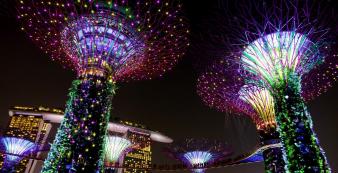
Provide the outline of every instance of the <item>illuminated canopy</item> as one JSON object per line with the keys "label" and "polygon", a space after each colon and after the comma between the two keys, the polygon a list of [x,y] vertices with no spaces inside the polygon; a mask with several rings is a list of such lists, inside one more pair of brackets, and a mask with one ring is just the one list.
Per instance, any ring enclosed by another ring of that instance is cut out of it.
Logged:
{"label": "illuminated canopy", "polygon": [[195,139],[189,138],[191,139],[186,139],[182,141],[177,142],[166,147],[164,151],[171,157],[175,159],[179,160],[183,163],[193,172],[201,173],[215,162],[215,161],[224,159],[228,157],[232,154],[232,149],[222,142],[215,140],[199,139]]}
{"label": "illuminated canopy", "polygon": [[[200,164],[205,164],[209,162],[212,158],[212,154],[206,151],[191,151],[193,152],[188,152],[184,154],[185,159],[193,166],[195,165],[198,166]],[[198,172],[203,172],[203,169],[196,169],[193,171]]]}
{"label": "illuminated canopy", "polygon": [[120,157],[132,144],[129,140],[121,137],[115,136],[109,136],[108,138],[107,136],[106,149],[106,157],[107,161],[115,163],[116,162],[117,162]]}
{"label": "illuminated canopy", "polygon": [[319,52],[315,44],[309,40],[306,36],[295,32],[296,31],[287,31],[285,32],[277,32],[269,34],[254,41],[246,47],[242,54],[241,58],[244,68],[249,71],[258,76],[269,84],[276,84],[274,83],[287,80],[288,76],[295,73],[299,75],[302,75],[310,71],[316,64],[320,58]]}
{"label": "illuminated canopy", "polygon": [[70,68],[80,74],[89,72],[95,74],[104,74],[104,71],[113,76],[115,82],[124,81],[150,79],[159,76],[172,69],[183,56],[189,44],[188,38],[189,32],[188,26],[183,14],[182,5],[179,1],[173,0],[156,1],[150,0],[140,0],[132,1],[118,0],[114,1],[110,0],[104,1],[100,0],[74,1],[49,1],[51,2],[28,0],[20,0],[17,4],[17,17],[21,25],[21,30],[25,31],[30,38],[46,53],[54,60],[61,62],[64,66]]}
{"label": "illuminated canopy", "polygon": [[273,98],[270,93],[267,89],[262,88],[252,85],[244,85],[239,92],[239,98],[251,105],[256,112],[260,117],[262,124],[257,124],[258,129],[259,128],[263,128],[267,125],[275,126],[276,123],[275,118],[274,103]]}
{"label": "illuminated canopy", "polygon": [[26,156],[31,152],[33,152],[36,148],[37,150],[37,145],[34,143],[28,140],[23,139],[14,137],[5,137],[1,139],[1,141],[5,148],[6,156],[5,158],[6,162],[13,163],[19,162],[22,158]]}
{"label": "illuminated canopy", "polygon": [[143,53],[145,46],[139,38],[135,34],[133,30],[122,24],[119,20],[124,18],[122,15],[113,17],[106,14],[103,10],[103,12],[93,15],[79,17],[78,19],[68,24],[64,29],[61,36],[62,37],[61,42],[66,54],[68,55],[83,68],[94,67],[100,67],[104,69],[117,70],[122,65],[131,60],[142,61]]}

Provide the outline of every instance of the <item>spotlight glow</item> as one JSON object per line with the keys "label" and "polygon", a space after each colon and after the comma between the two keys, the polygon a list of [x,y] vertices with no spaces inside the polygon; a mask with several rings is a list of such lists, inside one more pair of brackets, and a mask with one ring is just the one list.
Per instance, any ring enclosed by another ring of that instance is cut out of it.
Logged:
{"label": "spotlight glow", "polygon": [[[204,166],[206,166],[202,164],[204,164],[208,163],[212,158],[212,154],[206,151],[191,151],[193,152],[188,152],[184,154],[184,158],[190,163],[192,167],[197,166],[197,167],[202,165]],[[193,169],[193,171],[197,173],[201,173],[204,172],[204,169]]]}
{"label": "spotlight glow", "polygon": [[187,152],[184,156],[192,165],[203,164],[207,163],[212,157],[212,154],[208,152],[204,151],[195,151],[191,152]]}
{"label": "spotlight glow", "polygon": [[210,141],[205,139],[192,139],[190,138],[183,141],[177,142],[166,147],[165,152],[171,157],[182,162],[185,166],[193,172],[198,173],[203,173],[205,169],[211,166],[218,160],[224,159],[228,157],[232,154],[232,149],[222,142],[214,140]]}
{"label": "spotlight glow", "polygon": [[106,159],[110,162],[114,163],[117,162],[120,157],[132,144],[129,140],[121,137],[115,136],[110,136],[105,140],[107,140],[106,147]]}
{"label": "spotlight glow", "polygon": [[261,129],[265,129],[263,128],[269,126],[275,127],[276,125],[275,115],[274,104],[273,98],[270,93],[267,89],[262,88],[252,85],[245,85],[240,89],[239,94],[239,98],[251,105],[258,115],[259,115],[262,122],[261,124],[257,124],[257,128]]}
{"label": "spotlight glow", "polygon": [[34,151],[37,147],[38,146],[34,143],[30,141],[24,139],[13,137],[4,137],[6,138],[2,138],[1,141],[5,148],[6,152],[6,156],[5,158],[6,162],[11,163],[16,163],[20,161],[23,157],[28,155],[30,152]]}
{"label": "spotlight glow", "polygon": [[244,68],[249,71],[265,80],[268,84],[272,85],[278,82],[283,82],[287,80],[289,74],[295,74],[302,75],[310,71],[316,64],[320,58],[318,58],[319,54],[318,49],[316,49],[316,45],[312,42],[304,35],[297,33],[293,31],[291,32],[277,32],[267,35],[256,40],[247,46],[243,52],[241,58]]}

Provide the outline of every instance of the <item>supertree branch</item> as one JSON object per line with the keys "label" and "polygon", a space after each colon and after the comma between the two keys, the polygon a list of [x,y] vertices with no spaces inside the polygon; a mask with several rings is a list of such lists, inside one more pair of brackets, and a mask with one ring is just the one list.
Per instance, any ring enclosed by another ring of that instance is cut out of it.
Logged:
{"label": "supertree branch", "polygon": [[165,149],[166,154],[171,157],[184,163],[192,172],[197,173],[201,173],[205,172],[205,169],[212,165],[216,161],[225,159],[232,154],[232,149],[224,143],[217,141],[209,141],[205,139],[187,139],[174,144],[172,144]]}

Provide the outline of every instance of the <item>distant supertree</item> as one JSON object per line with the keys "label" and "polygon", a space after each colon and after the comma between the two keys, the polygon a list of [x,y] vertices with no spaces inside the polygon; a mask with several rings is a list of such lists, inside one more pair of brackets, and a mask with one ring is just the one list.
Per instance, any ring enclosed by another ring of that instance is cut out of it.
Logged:
{"label": "distant supertree", "polygon": [[[280,0],[268,1],[247,1],[243,5],[236,1],[241,9],[239,13],[228,17],[229,21],[223,26],[223,30],[217,32],[228,33],[227,37],[218,37],[218,43],[224,42],[223,59],[230,59],[239,65],[239,72],[244,79],[246,84],[253,84],[257,87],[267,89],[273,98],[276,119],[279,135],[282,141],[286,165],[286,171],[291,172],[331,172],[323,152],[313,131],[312,122],[310,115],[305,105],[305,101],[311,99],[325,91],[337,80],[337,56],[333,54],[335,43],[331,41],[337,37],[335,30],[331,24],[335,25],[337,20],[335,12],[335,5],[325,1],[305,1],[290,0],[284,1]],[[232,11],[237,8],[232,7]]]}
{"label": "distant supertree", "polygon": [[37,151],[38,149],[38,145],[28,140],[15,137],[2,137],[0,138],[1,146],[0,144],[1,153],[4,154],[5,158],[4,159],[4,163],[1,169],[1,172],[12,172],[12,168],[17,164],[25,157]]}
{"label": "distant supertree", "polygon": [[[106,139],[105,158],[106,161],[108,165],[109,166],[113,165],[114,166],[119,166],[119,159],[124,159],[122,158],[131,148],[132,150],[133,143],[132,145],[131,141],[125,138],[117,136],[112,136],[108,135]],[[111,169],[114,170],[115,170],[115,168]]]}
{"label": "distant supertree", "polygon": [[282,149],[280,147],[276,147],[281,142],[276,128],[276,123],[274,105],[273,99],[268,90],[249,83],[245,83],[244,79],[239,72],[239,68],[238,64],[233,62],[230,60],[218,60],[208,67],[206,71],[199,76],[197,86],[197,92],[205,104],[222,112],[226,113],[230,112],[237,115],[243,116],[248,116],[252,119],[256,126],[260,141],[260,145],[265,148],[262,152],[264,160],[265,172],[270,173],[280,173],[284,172],[285,163],[283,157]]}
{"label": "distant supertree", "polygon": [[71,171],[94,172],[103,168],[104,144],[107,128],[107,124],[110,117],[111,101],[116,89],[115,83],[134,80],[150,79],[156,76],[160,76],[167,71],[171,70],[184,53],[188,43],[187,36],[189,32],[185,20],[182,15],[182,7],[180,3],[174,0],[137,0],[133,1],[119,0],[114,1],[92,0],[65,0],[49,1],[17,0],[18,17],[21,29],[46,53],[77,73],[77,79],[73,82],[66,108],[66,115],[59,129],[54,143],[46,161],[42,172],[66,172],[67,166],[71,164]]}
{"label": "distant supertree", "polygon": [[171,157],[184,163],[192,172],[199,173],[203,173],[208,166],[212,166],[213,163],[218,160],[222,160],[231,155],[233,151],[229,147],[222,143],[217,141],[209,141],[205,139],[186,139],[186,140],[179,142],[175,144],[172,144],[165,148],[165,152]]}

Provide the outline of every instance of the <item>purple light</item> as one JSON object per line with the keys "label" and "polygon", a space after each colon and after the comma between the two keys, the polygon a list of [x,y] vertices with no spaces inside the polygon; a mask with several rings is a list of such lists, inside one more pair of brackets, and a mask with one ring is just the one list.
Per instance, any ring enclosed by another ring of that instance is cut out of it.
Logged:
{"label": "purple light", "polygon": [[5,164],[7,164],[18,163],[21,159],[37,149],[37,145],[34,143],[28,140],[14,137],[5,137],[1,139],[1,142],[4,147],[5,153],[6,151]]}
{"label": "purple light", "polygon": [[133,31],[115,18],[111,16],[107,15],[93,15],[89,16],[83,16],[74,21],[70,22],[63,30],[61,36],[62,37],[61,42],[66,54],[70,56],[74,61],[78,63],[80,67],[85,68],[89,66],[97,66],[105,69],[109,69],[115,71],[122,65],[126,63],[130,60],[141,61],[145,46],[139,37],[135,35]]}
{"label": "purple light", "polygon": [[173,144],[167,147],[165,151],[169,156],[175,159],[179,160],[187,166],[192,172],[201,173],[203,172],[216,161],[225,159],[232,154],[232,149],[225,144],[221,142],[217,141],[210,141],[203,139],[186,139],[186,140]]}

